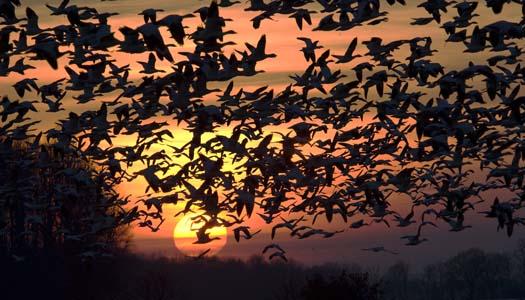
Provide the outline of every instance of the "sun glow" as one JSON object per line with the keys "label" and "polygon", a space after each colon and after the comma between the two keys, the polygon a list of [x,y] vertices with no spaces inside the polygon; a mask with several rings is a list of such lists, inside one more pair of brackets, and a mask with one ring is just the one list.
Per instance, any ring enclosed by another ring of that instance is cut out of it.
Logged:
{"label": "sun glow", "polygon": [[199,215],[192,213],[186,215],[181,219],[179,220],[174,228],[173,235],[175,247],[184,254],[190,256],[195,256],[209,249],[211,250],[206,255],[215,255],[227,244],[227,229],[224,227],[215,227],[207,231],[212,241],[204,244],[194,244],[197,240],[196,233],[204,224],[194,219]]}

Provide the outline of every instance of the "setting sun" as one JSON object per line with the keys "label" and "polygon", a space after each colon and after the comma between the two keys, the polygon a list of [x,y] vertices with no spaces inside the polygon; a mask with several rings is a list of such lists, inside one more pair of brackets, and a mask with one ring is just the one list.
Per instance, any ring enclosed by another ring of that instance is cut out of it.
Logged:
{"label": "setting sun", "polygon": [[202,227],[204,223],[194,219],[199,215],[194,213],[191,213],[184,216],[174,227],[173,236],[175,247],[184,254],[190,256],[195,256],[209,249],[211,250],[206,255],[215,255],[227,244],[227,229],[224,227],[216,227],[208,230],[209,236],[212,241],[204,244],[196,244],[197,239],[196,236],[196,232]]}

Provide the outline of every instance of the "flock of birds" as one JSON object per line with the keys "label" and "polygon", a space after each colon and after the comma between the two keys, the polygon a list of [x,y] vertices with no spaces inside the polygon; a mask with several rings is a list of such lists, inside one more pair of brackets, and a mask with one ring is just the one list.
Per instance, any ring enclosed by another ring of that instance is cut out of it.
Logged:
{"label": "flock of birds", "polygon": [[[412,26],[438,25],[446,35],[446,41],[464,49],[466,58],[470,53],[491,54],[485,63],[466,63],[463,68],[451,70],[433,59],[432,37],[385,41],[378,36],[365,41],[349,38],[347,51],[338,55],[307,37],[297,37],[305,46],[300,50],[309,65],[302,74],[290,75],[291,83],[280,91],[264,86],[251,91],[235,88],[233,78],[258,75],[257,63],[277,56],[267,51],[265,34],[255,44],[245,43],[243,50],[227,38],[236,32],[226,29],[228,20],[220,15],[221,8],[238,5],[238,1],[214,1],[191,14],[178,15],[151,8],[140,12],[144,22],[135,27],[128,25],[113,31],[109,21],[116,13],[101,12],[91,7],[81,7],[64,0],[57,6],[47,5],[52,16],[64,16],[65,24],[43,28],[35,11],[28,6],[20,19],[20,0],[0,0],[0,77],[35,69],[28,61],[45,61],[52,69],[64,71],[65,78],[44,85],[36,78],[25,78],[14,85],[18,99],[6,96],[1,99],[0,140],[4,143],[20,141],[37,144],[43,136],[57,153],[84,156],[98,166],[92,175],[64,169],[81,183],[108,182],[108,188],[141,176],[147,183],[147,194],[128,210],[129,198],[113,197],[107,203],[120,208],[119,223],[135,222],[156,232],[164,220],[162,205],[184,203],[181,213],[199,212],[198,221],[206,224],[198,230],[196,243],[210,243],[209,229],[215,226],[232,227],[236,240],[249,239],[258,234],[242,223],[253,215],[272,225],[271,239],[284,231],[300,239],[316,236],[328,238],[346,230],[332,231],[318,221],[322,216],[328,223],[338,218],[351,230],[374,224],[403,227],[417,226],[417,234],[402,236],[408,246],[424,243],[423,228],[441,221],[452,231],[466,230],[465,216],[495,192],[499,193],[484,216],[497,219],[497,227],[511,236],[516,226],[525,225],[525,218],[519,216],[524,201],[525,151],[525,98],[519,88],[525,83],[525,67],[520,66],[525,20],[502,20],[481,26],[476,20],[479,6],[485,5],[497,16],[505,6],[519,6],[525,16],[525,0],[454,1],[438,0],[417,1],[425,16],[412,19]],[[293,18],[301,31],[306,25],[317,31],[346,31],[352,37],[352,28],[389,22],[384,5],[405,5],[405,0],[251,0],[246,10],[259,14],[251,20],[255,29],[264,28],[264,21],[283,16]],[[65,111],[67,117],[58,121],[55,128],[38,133],[38,112],[58,113],[65,110],[64,102],[97,103],[98,110]],[[147,54],[147,61],[139,61],[141,80],[130,80],[131,65],[119,65],[112,55],[116,52],[132,55]],[[191,140],[181,148],[172,145],[174,123],[193,134]],[[272,243],[263,252],[273,250],[271,256],[287,260],[283,248]],[[136,138],[134,143],[124,146],[113,145],[114,138],[125,135]],[[395,211],[392,204],[407,200],[412,210],[407,214]],[[200,18],[200,24],[193,30],[184,25],[191,18]],[[214,133],[216,128],[231,127],[231,136]],[[181,51],[175,56],[178,46],[193,44],[193,52]],[[380,246],[362,250],[396,253]],[[225,82],[221,88],[208,89],[211,82]],[[283,132],[271,132],[267,127],[284,126]],[[407,58],[399,58],[400,50],[410,53]],[[311,16],[320,15],[315,26]]]}

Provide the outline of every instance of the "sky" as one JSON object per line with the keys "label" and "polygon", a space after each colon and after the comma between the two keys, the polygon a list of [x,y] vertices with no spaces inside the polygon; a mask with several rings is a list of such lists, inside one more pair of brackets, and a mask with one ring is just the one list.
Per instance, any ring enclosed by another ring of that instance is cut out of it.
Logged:
{"label": "sky", "polygon": [[[263,22],[259,29],[253,29],[249,20],[257,14],[243,11],[245,3],[228,8],[221,8],[221,16],[234,20],[227,24],[227,29],[233,29],[237,34],[228,37],[240,46],[245,42],[255,45],[262,34],[266,34],[268,51],[277,54],[276,58],[261,62],[257,67],[265,72],[253,77],[235,79],[235,87],[248,90],[267,85],[278,90],[292,82],[288,76],[302,72],[307,65],[299,51],[304,44],[296,38],[302,36],[317,40],[333,54],[342,54],[355,36],[361,42],[377,35],[386,41],[398,39],[408,39],[418,36],[430,36],[433,41],[433,47],[439,51],[432,58],[448,68],[465,68],[469,61],[482,62],[488,54],[467,54],[462,52],[463,48],[445,42],[441,29],[433,23],[427,26],[409,26],[412,17],[423,17],[423,9],[415,6],[416,1],[408,1],[408,6],[387,7],[389,22],[376,26],[364,26],[341,32],[312,32],[308,25],[300,32],[293,19],[281,16]],[[381,223],[355,230],[348,230],[329,239],[315,238],[302,240],[292,239],[286,234],[279,234],[276,241],[286,249],[289,257],[306,264],[320,264],[330,262],[358,262],[371,266],[387,265],[401,259],[417,265],[421,265],[443,259],[462,250],[477,247],[492,251],[507,251],[514,247],[522,231],[509,238],[502,232],[496,232],[496,223],[471,213],[467,219],[474,227],[458,233],[449,232],[444,223],[439,229],[425,227],[425,231],[430,241],[416,247],[407,247],[399,237],[405,234],[412,234],[418,229],[413,226],[403,229],[387,228]],[[96,7],[99,11],[118,12],[119,16],[110,18],[110,24],[115,29],[124,25],[132,27],[141,24],[143,17],[136,14],[146,8],[157,8],[165,10],[159,13],[159,17],[170,13],[187,14],[209,3],[205,1],[171,1],[151,0],[146,2],[141,0],[105,1],[71,1],[78,5]],[[180,217],[173,217],[177,208],[167,206],[165,210],[166,221],[158,232],[153,233],[145,229],[134,228],[133,250],[142,253],[171,256],[182,255],[173,244],[173,231]],[[251,240],[237,243],[229,231],[224,248],[216,254],[221,257],[234,257],[245,258],[260,253],[263,247],[272,242],[269,235],[270,227],[255,215],[247,223],[254,228],[261,228],[262,232]],[[42,1],[24,0],[23,5],[32,7],[40,16],[40,27],[44,27],[66,21],[64,16],[50,17]],[[36,62],[37,69],[29,72],[29,77],[38,78],[40,84],[65,77],[63,73],[50,69],[45,63]],[[113,55],[121,65],[128,62],[134,67],[130,78],[140,79],[139,69],[134,61],[147,59],[147,55],[131,56],[121,53]],[[131,193],[135,198],[144,193],[145,182],[140,179],[134,182],[122,185],[119,190],[122,194]],[[8,87],[24,77],[13,75],[7,78],[0,78],[0,94],[15,95]],[[64,101],[66,109],[76,111],[99,108],[100,103],[94,102],[77,106],[74,99]],[[180,146],[191,138],[191,134],[174,125],[172,129],[175,136],[174,144]],[[58,119],[67,116],[66,111],[62,115],[39,113],[39,118],[43,120],[43,127],[51,128]],[[519,21],[522,12],[507,5],[505,10],[496,18]],[[383,246],[399,252],[399,255],[380,254],[365,252],[360,249],[374,246]],[[481,15],[476,20],[483,26],[495,21],[495,17],[481,6],[476,12]],[[408,199],[398,199],[394,205],[408,213],[410,209]],[[354,74],[348,69],[364,60],[358,60],[342,67],[343,72],[351,78]],[[172,49],[173,54],[192,49],[189,40],[185,46]],[[198,18],[187,19],[186,25],[192,28],[199,24]],[[130,138],[118,137],[115,144],[130,144]],[[408,56],[408,48],[398,52],[401,58]],[[345,228],[344,224],[336,222],[328,227]],[[356,51],[361,54],[366,50],[361,44]],[[319,17],[313,14],[313,23],[317,24]],[[485,195],[490,203],[494,195]],[[48,1],[53,5],[58,6],[58,1]],[[229,128],[220,128],[224,132],[228,132]],[[214,101],[212,94],[207,101]],[[275,130],[286,130],[286,128],[275,128]]]}

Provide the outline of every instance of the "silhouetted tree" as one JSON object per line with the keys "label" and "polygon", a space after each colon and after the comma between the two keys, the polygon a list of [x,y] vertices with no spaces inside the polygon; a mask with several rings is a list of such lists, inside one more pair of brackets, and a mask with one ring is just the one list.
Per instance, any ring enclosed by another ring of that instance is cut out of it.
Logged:
{"label": "silhouetted tree", "polygon": [[510,254],[500,253],[486,253],[479,249],[471,249],[461,252],[443,262],[436,263],[426,266],[421,274],[415,277],[409,285],[412,287],[407,299],[417,299],[417,295],[421,295],[426,299],[434,300],[435,299],[474,299],[515,297],[520,295],[521,290],[520,284],[515,275],[515,271],[512,266],[512,260]]}
{"label": "silhouetted tree", "polygon": [[368,273],[348,273],[344,270],[340,275],[328,277],[328,278],[321,274],[317,274],[308,280],[302,289],[301,294],[304,300],[334,300],[338,299],[359,300],[374,300],[379,299],[380,294],[379,283],[374,283],[370,282]]}
{"label": "silhouetted tree", "polygon": [[479,299],[482,297],[495,297],[499,292],[499,284],[510,277],[510,262],[507,256],[499,254],[487,254],[478,249],[471,249],[460,253],[446,262],[446,270],[449,287],[453,287],[457,294],[464,299]]}
{"label": "silhouetted tree", "polygon": [[410,267],[406,262],[399,261],[387,269],[385,273],[382,278],[382,285],[386,295],[386,299],[399,299],[399,300],[408,298],[409,280],[409,271]]}
{"label": "silhouetted tree", "polygon": [[110,182],[103,182],[100,169],[80,155],[72,153],[66,154],[58,152],[51,146],[39,145],[37,140],[32,143],[7,139],[0,139],[0,180],[0,251],[4,258],[8,256],[20,259],[29,256],[48,255],[92,257],[101,254],[110,254],[114,251],[127,247],[129,235],[126,225],[119,223],[120,212],[116,208],[119,198]]}
{"label": "silhouetted tree", "polygon": [[416,291],[416,293],[420,293],[425,299],[433,300],[446,299],[452,299],[449,294],[452,290],[452,288],[447,289],[446,287],[447,285],[445,273],[445,266],[440,263],[436,264],[432,264],[425,267],[421,276],[417,281],[419,287]]}

